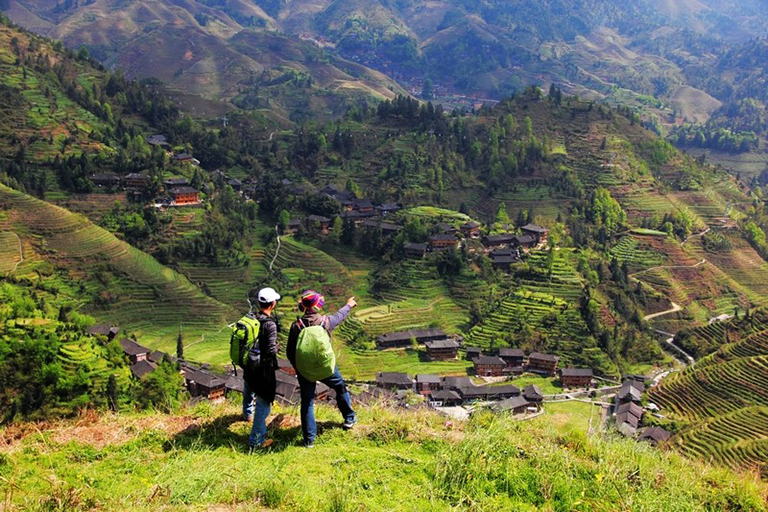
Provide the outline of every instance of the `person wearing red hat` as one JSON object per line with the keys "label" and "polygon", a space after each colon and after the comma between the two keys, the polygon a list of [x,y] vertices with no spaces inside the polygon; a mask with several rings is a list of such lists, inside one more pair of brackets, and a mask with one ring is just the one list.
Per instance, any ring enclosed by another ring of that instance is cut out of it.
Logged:
{"label": "person wearing red hat", "polygon": [[[301,392],[301,420],[304,446],[313,448],[317,430],[314,414],[314,402],[316,387],[316,382],[310,381],[303,377],[296,367],[296,348],[300,332],[305,327],[321,325],[330,333],[342,322],[346,319],[352,308],[356,307],[357,303],[354,297],[350,298],[345,305],[332,315],[320,315],[325,303],[323,296],[313,290],[307,290],[301,296],[298,306],[299,311],[303,313],[302,317],[297,319],[291,326],[288,337],[287,346],[287,357],[296,370]],[[343,428],[349,430],[357,423],[356,415],[351,405],[351,399],[344,380],[337,367],[331,376],[321,381],[335,391],[337,405],[344,419]]]}

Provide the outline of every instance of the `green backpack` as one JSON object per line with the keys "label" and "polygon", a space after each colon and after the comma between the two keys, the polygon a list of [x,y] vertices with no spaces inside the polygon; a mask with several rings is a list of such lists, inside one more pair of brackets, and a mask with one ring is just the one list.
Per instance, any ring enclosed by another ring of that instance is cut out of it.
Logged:
{"label": "green backpack", "polygon": [[245,369],[248,359],[249,352],[255,347],[255,354],[259,353],[258,339],[261,324],[259,320],[248,316],[244,316],[233,326],[233,330],[230,341],[230,357],[233,364]]}
{"label": "green backpack", "polygon": [[[300,318],[297,323],[301,329],[298,337],[296,349],[296,362],[298,372],[309,381],[315,382],[329,377],[334,373],[336,365],[336,357],[332,347],[330,335],[324,325],[305,326]],[[322,322],[327,323],[327,317]]]}

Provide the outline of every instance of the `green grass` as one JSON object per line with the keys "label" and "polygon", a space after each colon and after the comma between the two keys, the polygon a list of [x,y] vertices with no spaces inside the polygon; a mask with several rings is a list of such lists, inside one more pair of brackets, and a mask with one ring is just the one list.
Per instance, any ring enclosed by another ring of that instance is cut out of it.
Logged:
{"label": "green grass", "polygon": [[570,428],[582,432],[586,433],[589,427],[591,416],[593,428],[599,426],[600,416],[600,410],[599,406],[584,402],[572,400],[574,401],[552,402],[545,401],[544,407],[546,419],[543,421],[550,421],[558,426]]}
{"label": "green grass", "polygon": [[588,436],[580,425],[563,424],[558,418],[585,413],[565,409],[528,422],[515,422],[485,413],[449,428],[442,416],[427,411],[413,412],[358,406],[360,425],[350,433],[340,429],[338,412],[322,405],[316,407],[322,431],[311,454],[298,445],[300,434],[295,424],[296,408],[275,408],[275,412],[287,413],[290,426],[270,431],[276,443],[270,452],[249,454],[244,449],[250,425],[237,420],[237,405],[212,406],[206,403],[172,416],[127,413],[100,418],[91,414],[74,421],[23,430],[22,437],[1,448],[3,486],[13,507],[20,510],[79,510],[98,509],[141,510],[266,509],[291,510],[488,510],[666,510],[765,510],[766,485],[743,475],[689,461],[680,456],[629,440]]}
{"label": "green grass", "polygon": [[519,377],[514,378],[509,382],[522,390],[529,385],[535,385],[539,387],[544,394],[554,394],[561,393],[563,389],[558,382],[558,378],[550,378],[542,377],[531,374],[524,374]]}

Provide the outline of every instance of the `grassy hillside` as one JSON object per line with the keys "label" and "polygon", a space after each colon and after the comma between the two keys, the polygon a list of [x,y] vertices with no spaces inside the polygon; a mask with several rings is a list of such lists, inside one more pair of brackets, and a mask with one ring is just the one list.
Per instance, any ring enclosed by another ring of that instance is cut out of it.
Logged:
{"label": "grassy hillside", "polygon": [[360,423],[352,433],[338,429],[338,413],[322,405],[317,408],[322,431],[310,457],[296,444],[300,435],[294,409],[282,409],[273,423],[274,448],[266,453],[247,454],[243,449],[249,426],[239,420],[233,405],[216,407],[205,404],[176,415],[126,414],[102,417],[89,413],[72,422],[8,427],[2,434],[10,441],[0,449],[6,495],[12,509],[40,510],[56,506],[75,511],[96,508],[146,510],[161,508],[172,510],[224,508],[231,510],[270,509],[289,510],[445,510],[449,508],[484,510],[766,510],[766,486],[752,477],[685,460],[681,456],[631,441],[587,434],[583,427],[562,423],[562,412],[523,422],[483,415],[449,427],[442,416],[426,411],[412,412],[375,407],[359,407]]}
{"label": "grassy hillside", "polygon": [[[15,276],[26,276],[56,283],[62,292],[84,302],[86,310],[99,319],[117,324],[127,333],[136,333],[141,341],[153,347],[173,352],[175,347],[175,335],[181,322],[188,337],[188,358],[207,360],[225,340],[214,335],[238,314],[234,310],[206,296],[185,277],[160,264],[153,258],[118,239],[107,231],[93,224],[84,217],[0,185],[0,207],[5,217],[0,223],[3,231],[19,235],[24,249],[24,260],[11,274]],[[18,258],[18,252],[3,253],[3,267]]]}

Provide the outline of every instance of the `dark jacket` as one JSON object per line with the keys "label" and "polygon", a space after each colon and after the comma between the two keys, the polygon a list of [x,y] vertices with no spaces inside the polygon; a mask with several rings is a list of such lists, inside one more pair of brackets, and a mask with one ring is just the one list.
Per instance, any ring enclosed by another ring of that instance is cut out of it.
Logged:
{"label": "dark jacket", "polygon": [[[345,320],[352,309],[346,305],[339,309],[335,314],[327,316],[315,313],[313,314],[306,314],[300,319],[305,327],[317,325],[321,325],[326,317],[328,322],[324,325],[330,334],[341,322]],[[296,369],[295,357],[296,359],[296,347],[299,334],[302,328],[298,325],[298,318],[291,326],[288,336],[287,347],[286,346],[287,358]]]}
{"label": "dark jacket", "polygon": [[251,353],[244,372],[244,378],[251,390],[258,396],[270,403],[274,401],[276,389],[276,379],[275,372],[278,368],[277,361],[277,355],[279,350],[278,339],[278,326],[275,319],[260,312],[254,316],[260,321],[259,338],[259,362],[256,362],[255,354]]}

